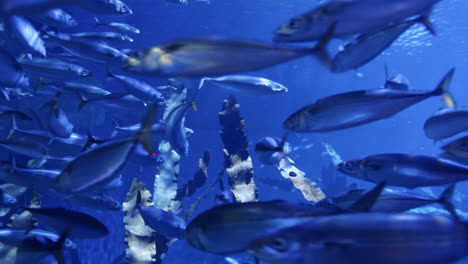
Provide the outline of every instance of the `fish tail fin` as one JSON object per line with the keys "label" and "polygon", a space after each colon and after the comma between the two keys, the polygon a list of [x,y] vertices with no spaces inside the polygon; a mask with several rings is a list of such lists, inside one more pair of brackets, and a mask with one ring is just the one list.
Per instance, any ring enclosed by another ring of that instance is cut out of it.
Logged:
{"label": "fish tail fin", "polygon": [[18,131],[17,122],[16,124],[16,119],[15,115],[13,115],[12,120],[12,125],[8,135],[6,139],[8,140],[13,136],[16,131]]}
{"label": "fish tail fin", "polygon": [[326,32],[322,37],[317,45],[313,48],[315,56],[317,56],[320,61],[328,68],[332,67],[331,66],[331,60],[329,55],[327,51],[327,48],[329,43],[332,38],[336,28],[337,23],[335,22],[330,26]]}
{"label": "fish tail fin", "polygon": [[98,142],[94,136],[93,137],[89,131],[88,130],[87,137],[87,141],[81,150],[81,152],[83,152],[87,150],[88,148],[94,144],[97,144]]}
{"label": "fish tail fin", "polygon": [[102,24],[96,16],[94,19],[96,24],[94,25],[98,26],[102,25]]}
{"label": "fish tail fin", "polygon": [[202,78],[202,81],[201,79],[200,84],[198,88],[195,92],[190,101],[191,102],[189,102],[195,112],[197,112],[198,111],[197,106],[195,100],[198,95],[198,94],[200,90],[203,85],[204,81],[206,81],[207,78],[205,77],[206,78]]}
{"label": "fish tail fin", "polygon": [[82,109],[89,101],[82,93],[79,93],[80,97],[80,102],[78,107],[78,111],[81,111]]}
{"label": "fish tail fin", "polygon": [[456,185],[454,184],[453,184],[448,187],[448,188],[444,190],[439,199],[438,202],[443,205],[446,210],[456,219],[458,219],[458,215],[452,202],[452,197],[453,197]]}
{"label": "fish tail fin", "polygon": [[39,77],[38,83],[34,88],[35,91],[37,91],[42,88],[45,83],[44,82],[43,77]]}
{"label": "fish tail fin", "polygon": [[55,243],[54,247],[53,254],[58,264],[64,264],[65,262],[65,258],[63,253],[63,249],[64,250],[67,238],[69,236],[70,232],[70,228],[68,226],[60,235],[59,240]]}
{"label": "fish tail fin", "polygon": [[112,125],[114,129],[115,129],[119,127],[120,127],[118,123],[115,119],[112,119]]}
{"label": "fish tail fin", "polygon": [[141,144],[142,144],[145,150],[149,153],[154,153],[153,146],[152,147],[151,128],[154,120],[154,116],[156,109],[156,105],[154,104],[150,106],[150,107],[144,118],[143,122],[141,123],[141,127],[137,135],[137,141]]}
{"label": "fish tail fin", "polygon": [[201,78],[198,89],[201,89],[204,85],[207,80],[209,80],[209,78],[208,77],[204,77],[202,78]]}
{"label": "fish tail fin", "polygon": [[52,139],[51,137],[47,144],[49,145],[53,143],[56,139],[56,137],[52,137]]}
{"label": "fish tail fin", "polygon": [[417,21],[423,25],[426,29],[428,31],[434,36],[436,36],[436,31],[433,24],[430,20],[430,15],[432,10],[430,10],[430,11],[424,14],[422,14],[418,19],[417,17]]}
{"label": "fish tail fin", "polygon": [[107,68],[107,78],[114,78],[116,77],[114,73],[113,73],[110,65],[108,65]]}
{"label": "fish tail fin", "polygon": [[10,97],[7,91],[3,89],[0,89],[1,94],[2,94],[6,101],[10,101]]}
{"label": "fish tail fin", "polygon": [[447,72],[439,83],[436,88],[432,93],[435,97],[441,95],[444,102],[448,107],[455,108],[456,106],[455,100],[454,100],[452,96],[449,92],[449,87],[455,71],[454,67]]}
{"label": "fish tail fin", "polygon": [[385,62],[384,66],[385,78],[385,79],[384,87],[382,88],[388,88],[389,79],[389,75],[388,66]]}
{"label": "fish tail fin", "polygon": [[371,209],[377,201],[380,195],[385,187],[386,183],[382,182],[365,194],[352,205],[348,210],[352,212],[365,212],[371,210]]}

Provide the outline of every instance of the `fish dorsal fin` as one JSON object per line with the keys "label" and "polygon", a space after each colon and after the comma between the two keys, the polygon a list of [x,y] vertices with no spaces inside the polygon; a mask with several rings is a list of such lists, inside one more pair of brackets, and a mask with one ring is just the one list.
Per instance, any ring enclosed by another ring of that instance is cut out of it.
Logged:
{"label": "fish dorsal fin", "polygon": [[451,214],[454,219],[458,220],[459,218],[459,216],[455,209],[455,208],[452,202],[452,198],[455,190],[456,184],[453,184],[448,187],[448,188],[444,190],[439,199],[439,203],[441,203],[447,211]]}
{"label": "fish dorsal fin", "polygon": [[351,206],[348,210],[348,211],[353,212],[365,212],[370,210],[374,205],[378,199],[384,188],[386,184],[385,182],[382,182],[375,187],[365,194]]}
{"label": "fish dorsal fin", "polygon": [[430,18],[431,12],[432,14],[432,9],[429,10],[429,11],[424,14],[423,14],[418,18],[416,20],[423,25],[426,29],[428,31],[434,36],[436,36],[436,32],[434,27],[432,23],[429,18]]}
{"label": "fish dorsal fin", "polygon": [[151,105],[141,125],[140,131],[138,132],[137,137],[138,142],[140,142],[143,146],[146,151],[151,154],[155,152],[153,149],[151,137],[151,128],[153,123],[154,115],[156,111],[156,105],[154,104],[152,105]]}
{"label": "fish dorsal fin", "polygon": [[387,64],[385,62],[384,66],[385,78],[384,88],[388,88],[389,77],[389,73]]}

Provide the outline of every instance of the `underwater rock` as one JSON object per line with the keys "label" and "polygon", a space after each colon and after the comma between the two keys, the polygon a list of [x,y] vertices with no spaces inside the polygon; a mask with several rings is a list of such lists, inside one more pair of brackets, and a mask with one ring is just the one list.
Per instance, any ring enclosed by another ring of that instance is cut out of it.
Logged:
{"label": "underwater rock", "polygon": [[232,188],[232,191],[235,197],[238,202],[249,202],[257,200],[257,189],[253,177],[253,167],[252,160],[248,151],[248,141],[244,131],[245,121],[240,116],[240,106],[232,95],[224,102],[222,109],[218,116],[222,127],[220,134],[225,147],[223,151],[225,160],[225,165],[229,183]]}
{"label": "underwater rock", "polygon": [[[156,207],[165,210],[169,210],[177,214],[181,209],[182,205],[180,201],[176,200],[178,184],[179,167],[180,155],[173,150],[169,142],[165,141],[161,141],[158,148],[160,156],[164,159],[164,163],[158,165],[158,172],[155,176],[154,192],[153,195]],[[182,103],[186,99],[187,91],[182,84],[174,92],[168,96],[167,104],[164,111],[163,120],[165,120],[171,111]]]}
{"label": "underwater rock", "polygon": [[159,153],[163,158],[165,162],[158,166],[158,172],[155,177],[154,191],[153,198],[154,196],[155,206],[164,210],[170,210],[176,213],[180,210],[180,202],[176,200],[177,190],[178,186],[179,164],[180,156],[175,152],[167,141],[162,141],[159,145]]}
{"label": "underwater rock", "polygon": [[306,200],[314,202],[318,202],[326,197],[320,188],[316,187],[316,183],[305,177],[305,173],[296,168],[292,160],[288,158],[289,159],[283,159],[279,162],[278,167],[280,171],[282,176],[287,179],[290,179],[296,188],[299,189]]}
{"label": "underwater rock", "polygon": [[153,202],[147,202],[151,196],[150,192],[144,188],[144,184],[142,182],[135,178],[132,183],[131,190],[127,193],[125,201],[123,204],[123,210],[125,214],[124,221],[126,232],[125,240],[127,245],[126,253],[127,263],[135,264],[136,263],[140,264],[147,263],[154,263],[153,255],[156,255],[156,245],[154,239],[155,232],[149,227],[145,225],[144,221],[140,214],[136,208],[136,197],[138,192],[141,192],[142,201],[142,205],[147,206],[154,206]]}

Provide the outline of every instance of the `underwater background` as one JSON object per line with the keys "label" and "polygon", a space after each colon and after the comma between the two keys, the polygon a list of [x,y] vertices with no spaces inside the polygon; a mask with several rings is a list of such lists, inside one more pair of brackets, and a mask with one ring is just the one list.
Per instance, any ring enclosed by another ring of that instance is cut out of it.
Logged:
{"label": "underwater background", "polygon": [[[280,83],[289,88],[289,93],[263,97],[236,96],[245,125],[246,134],[250,144],[250,152],[254,162],[254,177],[258,190],[259,200],[272,200],[305,201],[300,192],[287,180],[282,178],[275,166],[261,165],[253,156],[255,143],[262,137],[271,136],[281,137],[284,133],[282,122],[293,112],[302,106],[329,95],[355,90],[380,88],[385,80],[384,64],[388,64],[389,74],[402,73],[410,79],[411,89],[431,91],[448,68],[457,67],[457,72],[451,85],[451,91],[459,106],[468,106],[468,2],[463,0],[444,0],[435,5],[430,18],[438,34],[434,38],[420,25],[416,25],[406,32],[377,58],[357,70],[344,73],[332,73],[312,57],[304,57],[282,64],[246,74],[264,77]],[[273,30],[281,23],[325,1],[285,0],[213,0],[209,3],[193,1],[186,5],[179,5],[159,0],[125,0],[126,4],[133,10],[134,15],[122,17],[99,16],[100,20],[125,22],[140,28],[141,34],[133,35],[134,41],[128,48],[141,49],[157,44],[176,39],[203,36],[218,36],[271,42]],[[362,126],[333,132],[306,134],[292,134],[288,139],[293,149],[290,155],[296,165],[328,195],[343,190],[344,185],[336,186],[327,181],[323,171],[332,164],[334,158],[345,160],[380,153],[404,153],[434,156],[440,152],[439,147],[424,135],[423,124],[429,116],[444,106],[440,98],[429,98],[390,118]],[[211,151],[208,184],[212,182],[224,163],[222,152],[223,144],[219,135],[220,126],[218,116],[224,100],[230,95],[227,91],[213,87],[205,87],[196,96],[197,112],[189,110],[186,117],[186,126],[194,130],[189,140],[190,146],[189,155],[181,159],[179,182],[187,182],[198,169],[198,159],[205,149]],[[61,206],[91,214],[104,223],[110,231],[109,236],[94,240],[76,240],[81,263],[124,263],[125,235],[122,212],[95,211],[56,199],[53,195],[43,194],[43,203],[52,206]],[[77,101],[63,106],[74,122],[77,131],[85,131],[92,121],[95,125],[93,134],[105,138],[112,133],[110,119],[105,117],[108,113],[100,108],[88,107],[76,113]],[[177,240],[170,248],[163,261],[170,264],[187,263],[226,263],[224,257],[202,252],[192,248],[185,240]],[[140,169],[138,165],[129,163],[123,174],[123,187],[111,194],[122,202],[135,176],[143,181],[148,189],[152,192],[155,172],[153,168]],[[63,8],[77,19],[79,24],[77,28],[62,30],[71,32],[90,31],[95,29],[94,15],[77,9]],[[459,201],[468,199],[463,191],[468,189],[468,183],[462,182],[456,185],[455,206],[462,212],[468,210],[468,206]],[[141,119],[144,113],[130,113],[120,112],[112,115],[120,124],[132,124]],[[132,76],[156,86],[167,85],[167,78]],[[202,203],[195,215],[213,206],[215,193],[211,193]],[[105,69],[87,63],[97,80],[105,79]],[[199,78],[187,79],[190,97],[198,86]],[[346,177],[346,186],[356,182],[359,187],[369,188],[372,184]],[[329,48],[330,53],[334,53],[346,40],[333,40]],[[117,81],[107,80],[104,86],[110,90],[119,90]],[[444,187],[431,187],[424,190],[438,194]],[[238,257],[247,263],[252,259],[246,254]],[[330,152],[330,145],[337,153]],[[306,42],[296,46],[308,46]],[[9,126],[3,130],[8,134]]]}
{"label": "underwater background", "polygon": [[[278,81],[290,89],[287,94],[265,97],[246,97],[236,96],[241,107],[241,116],[245,119],[247,136],[251,145],[251,154],[256,141],[262,137],[273,136],[282,137],[282,121],[299,107],[326,96],[352,90],[381,88],[385,80],[384,63],[388,65],[390,73],[403,73],[410,81],[412,88],[420,90],[432,90],[447,68],[456,67],[457,71],[450,89],[458,104],[463,106],[468,104],[468,73],[468,51],[468,2],[461,0],[443,0],[435,6],[431,18],[438,36],[433,37],[420,25],[416,25],[405,33],[378,57],[358,70],[345,73],[331,73],[312,57],[305,57],[283,64],[256,71],[254,75]],[[201,2],[192,2],[185,6],[158,1],[140,0],[126,0],[127,5],[134,11],[134,16],[112,17],[112,21],[119,21],[137,26],[142,33],[134,36],[135,41],[131,48],[139,49],[175,39],[211,35],[253,40],[271,41],[273,29],[292,16],[314,7],[315,3],[303,0],[286,1],[278,0],[235,0],[223,1],[213,0],[208,4]],[[320,186],[321,169],[331,165],[331,160],[321,142],[330,144],[343,159],[366,156],[370,153],[404,153],[434,155],[440,151],[433,141],[425,137],[422,128],[425,121],[431,114],[443,107],[443,102],[438,98],[430,98],[390,118],[359,127],[333,132],[295,135],[288,138],[293,147],[307,145],[311,148],[300,148],[290,154],[298,167]],[[179,181],[184,182],[191,178],[198,167],[198,159],[204,150],[212,150],[212,159],[208,175],[214,175],[223,166],[222,143],[219,134],[220,127],[218,117],[223,101],[230,95],[227,91],[210,87],[200,91],[196,100],[198,112],[189,111],[186,118],[186,126],[196,131],[191,137],[189,155],[181,160]],[[123,254],[126,246],[124,240],[123,212],[90,212],[106,224],[111,232],[107,237],[97,240],[77,241],[82,263],[110,263]],[[282,178],[274,166],[262,166],[254,161],[254,177],[257,183],[260,200],[278,199],[303,201],[300,191],[294,189],[290,182]],[[170,248],[163,263],[225,263],[224,258],[194,249],[183,240],[178,240]],[[154,171],[140,171],[136,165],[129,164],[124,174],[124,186],[129,186],[134,177],[139,177],[150,189],[154,183]],[[79,22],[79,30],[88,31],[96,26],[90,14],[73,9],[69,11]],[[135,117],[141,118],[142,113],[119,114],[122,123],[132,123]],[[166,84],[168,79],[150,77],[142,79],[155,86]],[[214,197],[208,197],[200,207],[201,211],[213,206]],[[370,187],[368,183],[347,177],[348,183],[359,182],[359,187]],[[282,186],[274,187],[261,181],[270,178]],[[334,40],[329,50],[335,50],[345,42]],[[456,190],[461,193],[468,188],[467,183],[460,182]],[[468,209],[466,205],[455,203],[459,210]],[[123,188],[117,197],[123,197],[127,191]],[[191,81],[194,89],[198,84],[198,78]],[[437,194],[444,187],[433,187]],[[94,131],[105,135],[109,131]],[[104,130],[110,124],[102,124]],[[96,74],[103,69],[95,68]],[[86,212],[87,208],[76,208]]]}

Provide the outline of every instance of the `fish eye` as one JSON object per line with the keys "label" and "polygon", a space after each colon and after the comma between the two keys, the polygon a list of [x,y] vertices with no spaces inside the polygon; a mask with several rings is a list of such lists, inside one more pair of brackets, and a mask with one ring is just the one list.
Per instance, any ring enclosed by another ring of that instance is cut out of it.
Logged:
{"label": "fish eye", "polygon": [[300,19],[294,18],[296,19],[291,19],[288,24],[289,27],[293,29],[297,29],[301,26],[302,22],[302,20]]}
{"label": "fish eye", "polygon": [[269,244],[269,246],[279,252],[284,252],[288,250],[288,245],[287,240],[281,237],[275,237]]}

